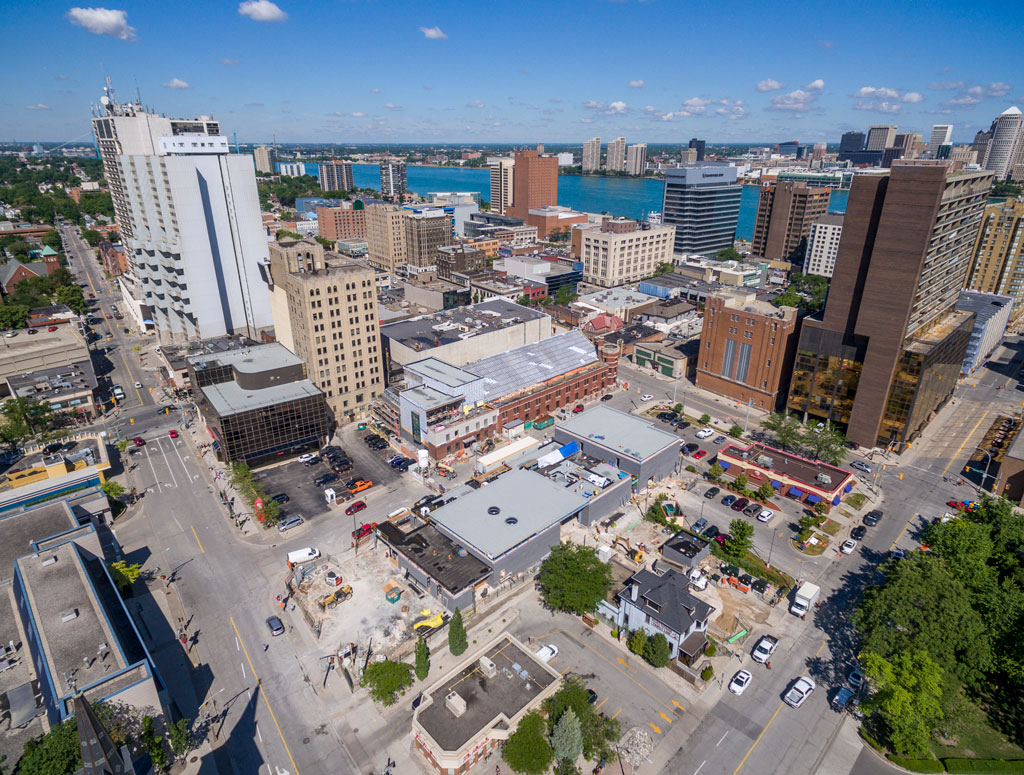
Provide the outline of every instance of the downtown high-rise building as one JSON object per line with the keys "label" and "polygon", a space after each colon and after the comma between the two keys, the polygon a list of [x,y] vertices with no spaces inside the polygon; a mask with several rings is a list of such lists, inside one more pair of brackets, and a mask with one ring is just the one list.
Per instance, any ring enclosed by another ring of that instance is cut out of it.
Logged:
{"label": "downtown high-rise building", "polygon": [[876,125],[870,127],[867,137],[865,150],[870,151],[883,151],[887,148],[892,147],[894,143],[897,130],[897,126],[893,125]]}
{"label": "downtown high-rise building", "polygon": [[646,143],[638,143],[628,147],[626,157],[626,173],[633,176],[641,176],[645,174],[646,169],[647,151],[647,147]]}
{"label": "downtown high-rise building", "polygon": [[971,290],[1012,297],[1014,301],[1011,317],[1015,324],[1024,319],[1024,201],[1007,201],[986,207],[974,248],[967,288]]}
{"label": "downtown high-rise building", "polygon": [[269,146],[259,146],[254,149],[253,154],[257,171],[266,174],[273,174],[275,170],[276,155],[274,149]]}
{"label": "downtown high-rise building", "polygon": [[496,159],[490,166],[490,211],[505,216],[513,203],[514,183],[514,157]]}
{"label": "downtown high-rise building", "polygon": [[599,137],[595,137],[590,140],[584,142],[583,146],[582,161],[582,169],[583,173],[596,171],[601,168],[601,141]]}
{"label": "downtown high-rise building", "polygon": [[719,250],[733,246],[739,213],[742,187],[737,181],[737,168],[725,162],[704,162],[706,163],[665,170],[662,223],[676,227],[674,238],[674,252],[678,254],[696,254],[711,255]]}
{"label": "downtown high-rise building", "polygon": [[754,256],[787,261],[799,264],[803,261],[812,224],[828,212],[831,190],[824,187],[809,187],[803,181],[782,181],[761,186],[752,241],[752,252]]}
{"label": "downtown high-rise building", "polygon": [[320,187],[324,191],[349,191],[355,188],[352,162],[333,160],[318,165]]}
{"label": "downtown high-rise building", "polygon": [[[1014,176],[1014,168],[1019,163],[1024,167],[1024,116],[1018,107],[1013,106],[1002,112],[992,125],[984,165],[985,169],[992,171],[998,181]],[[1017,173],[1024,178],[1024,169]]]}
{"label": "downtown high-rise building", "polygon": [[953,124],[936,124],[933,125],[927,148],[928,152],[932,158],[937,158],[940,146],[945,145],[950,145],[952,141]]}
{"label": "downtown high-rise building", "polygon": [[611,141],[607,144],[605,170],[620,172],[625,171],[625,161],[626,143],[624,137],[618,137]]}
{"label": "downtown high-rise building", "polygon": [[526,220],[530,210],[550,205],[558,205],[558,159],[552,156],[540,156],[536,150],[519,150],[514,152],[513,185],[513,201],[506,214]]}
{"label": "downtown high-rise building", "polygon": [[850,131],[843,134],[840,141],[839,150],[839,154],[854,152],[860,152],[864,149],[866,138],[864,132],[854,131]]}
{"label": "downtown high-rise building", "polygon": [[804,319],[787,407],[801,417],[836,424],[858,445],[902,448],[914,440],[955,389],[973,328],[974,313],[955,309],[968,275],[972,252],[993,178],[991,171],[957,170],[948,161],[897,162],[887,174],[855,176],[850,193],[828,298],[823,314]]}
{"label": "downtown high-rise building", "polygon": [[696,151],[696,155],[695,162],[703,162],[705,159],[705,152],[706,144],[705,140],[693,138],[689,141],[688,148]]}
{"label": "downtown high-rise building", "polygon": [[405,161],[381,161],[380,166],[380,190],[383,197],[389,199],[399,199],[408,191],[407,182],[407,173]]}

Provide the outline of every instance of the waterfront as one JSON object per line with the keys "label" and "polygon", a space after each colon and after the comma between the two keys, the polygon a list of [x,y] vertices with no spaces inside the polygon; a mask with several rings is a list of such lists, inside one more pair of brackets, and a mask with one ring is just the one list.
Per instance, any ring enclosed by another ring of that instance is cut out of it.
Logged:
{"label": "waterfront", "polygon": [[[609,178],[598,176],[559,175],[559,204],[583,211],[609,214],[640,219],[650,212],[662,210],[663,184],[662,180],[629,178]],[[474,192],[484,201],[489,201],[489,171],[485,169],[466,169],[443,167],[409,166],[407,172],[409,190],[419,195],[426,195],[433,192]],[[758,186],[743,186],[736,238],[748,240],[752,238],[759,193]],[[353,170],[355,185],[360,188],[379,189],[379,165],[355,164]],[[832,194],[830,211],[844,213],[849,192],[836,190]],[[307,173],[316,175],[316,164],[307,164]]]}

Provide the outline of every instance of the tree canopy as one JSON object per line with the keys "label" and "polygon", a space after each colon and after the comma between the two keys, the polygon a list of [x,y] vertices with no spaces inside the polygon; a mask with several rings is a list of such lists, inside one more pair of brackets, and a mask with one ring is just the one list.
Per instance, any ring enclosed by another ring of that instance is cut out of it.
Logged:
{"label": "tree canopy", "polygon": [[942,668],[924,650],[895,654],[891,662],[872,652],[863,653],[860,658],[872,691],[863,705],[864,710],[877,712],[888,731],[887,737],[892,750],[900,754],[921,754],[927,749],[932,733],[943,717],[941,704],[942,690]]}
{"label": "tree canopy", "polygon": [[619,739],[621,732],[618,720],[601,715],[590,702],[586,685],[578,678],[566,679],[557,692],[545,701],[543,706],[553,731],[564,713],[571,709],[579,723],[583,741],[583,756],[589,760],[603,758],[612,759],[614,741]]}
{"label": "tree canopy", "polygon": [[368,688],[373,700],[387,706],[394,704],[398,695],[413,683],[413,666],[403,662],[386,660],[381,662],[372,662],[365,669],[360,684],[363,688]]}
{"label": "tree canopy", "polygon": [[731,520],[729,527],[730,538],[726,539],[723,548],[728,554],[734,557],[743,557],[751,549],[754,530],[753,526],[748,520],[738,517]]}
{"label": "tree canopy", "polygon": [[503,746],[502,757],[514,771],[528,775],[541,775],[547,771],[554,759],[554,752],[548,740],[545,721],[537,711],[530,711],[520,721],[516,729],[509,737]]}
{"label": "tree canopy", "polygon": [[546,603],[556,609],[580,614],[592,611],[606,594],[612,582],[611,569],[598,558],[593,548],[569,543],[554,547],[542,564],[538,577],[538,583]]}

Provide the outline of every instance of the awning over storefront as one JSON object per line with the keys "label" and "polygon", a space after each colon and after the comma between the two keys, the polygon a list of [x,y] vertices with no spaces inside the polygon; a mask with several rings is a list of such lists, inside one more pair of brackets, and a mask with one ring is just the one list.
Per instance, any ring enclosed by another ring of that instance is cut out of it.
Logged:
{"label": "awning over storefront", "polygon": [[730,462],[723,460],[720,457],[718,462],[723,469],[727,469],[730,468]]}
{"label": "awning over storefront", "polygon": [[852,483],[847,483],[844,488],[844,492],[847,493],[851,492],[853,487]]}
{"label": "awning over storefront", "polygon": [[821,497],[814,494],[808,494],[806,499],[808,503],[816,504],[822,501]]}
{"label": "awning over storefront", "polygon": [[840,502],[840,498],[837,494],[833,499],[832,503],[833,505],[838,506]]}
{"label": "awning over storefront", "polygon": [[777,489],[781,489],[782,487],[783,486],[781,482],[776,480],[772,480],[771,484],[773,488]]}
{"label": "awning over storefront", "polygon": [[802,497],[804,495],[803,491],[795,487],[791,487],[786,494],[791,497],[798,498]]}

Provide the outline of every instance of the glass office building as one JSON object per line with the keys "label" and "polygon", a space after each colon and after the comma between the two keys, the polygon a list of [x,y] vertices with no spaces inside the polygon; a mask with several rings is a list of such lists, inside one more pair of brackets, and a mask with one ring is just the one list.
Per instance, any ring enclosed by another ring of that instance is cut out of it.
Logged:
{"label": "glass office building", "polygon": [[738,220],[742,187],[737,181],[737,169],[725,162],[709,163],[666,169],[663,205],[663,225],[676,225],[674,253],[687,255],[692,254],[711,255],[722,249],[733,246]]}

